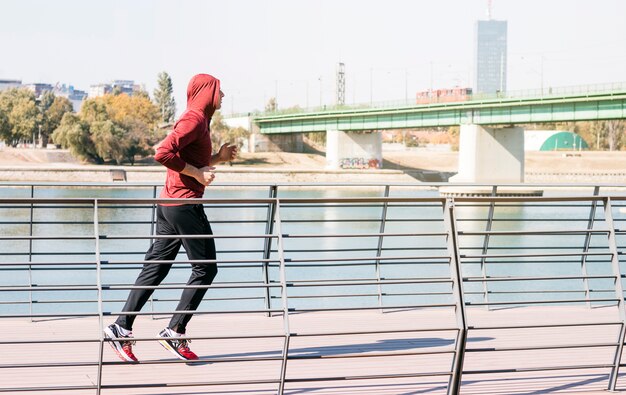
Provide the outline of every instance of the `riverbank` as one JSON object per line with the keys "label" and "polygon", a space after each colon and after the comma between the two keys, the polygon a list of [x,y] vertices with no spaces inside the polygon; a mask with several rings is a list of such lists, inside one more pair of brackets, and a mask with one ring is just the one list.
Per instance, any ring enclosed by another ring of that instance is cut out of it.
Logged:
{"label": "riverbank", "polygon": [[[215,179],[220,182],[274,182],[278,183],[353,182],[445,182],[458,171],[458,152],[403,151],[405,152],[384,152],[383,169],[350,169],[342,170],[326,169],[324,154],[284,153],[244,153],[230,165],[217,166]],[[65,150],[6,149],[0,150],[0,181],[97,182],[123,181],[132,182],[163,182],[166,168],[149,160],[134,166],[116,166],[83,164],[77,161]],[[626,183],[626,151],[620,152],[527,152],[525,166],[525,183]]]}

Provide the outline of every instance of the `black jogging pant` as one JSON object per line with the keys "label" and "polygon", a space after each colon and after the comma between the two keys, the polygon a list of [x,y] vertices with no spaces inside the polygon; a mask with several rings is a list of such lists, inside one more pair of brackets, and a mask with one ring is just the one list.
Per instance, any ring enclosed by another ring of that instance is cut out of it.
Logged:
{"label": "black jogging pant", "polygon": [[[157,206],[156,235],[212,235],[212,231],[202,204],[176,206]],[[174,260],[182,244],[185,248],[189,260],[216,260],[216,254],[215,244],[213,238],[180,239],[172,238],[156,239],[145,255],[145,261],[160,260]],[[172,264],[145,263],[136,281],[134,286],[155,286],[160,284],[169,272]],[[217,274],[217,264],[192,264],[192,273],[186,285],[210,285]],[[187,310],[195,311],[206,293],[207,288],[185,288],[176,310],[181,311]],[[153,293],[154,289],[132,289],[122,312],[139,312]],[[186,326],[193,314],[184,314],[180,313],[173,315],[168,328],[176,328],[178,333],[185,333]],[[116,323],[125,329],[132,330],[135,314],[119,315]]]}

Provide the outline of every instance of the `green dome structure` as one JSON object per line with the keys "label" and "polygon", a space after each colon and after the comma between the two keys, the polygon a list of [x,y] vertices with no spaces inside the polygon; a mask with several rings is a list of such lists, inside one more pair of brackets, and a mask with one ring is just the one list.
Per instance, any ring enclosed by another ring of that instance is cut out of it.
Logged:
{"label": "green dome structure", "polygon": [[539,151],[566,150],[572,150],[589,149],[587,142],[578,135],[572,132],[567,131],[563,131],[554,134],[547,138],[541,146]]}
{"label": "green dome structure", "polygon": [[579,135],[570,131],[546,130],[527,130],[525,133],[525,151],[550,151],[561,150],[572,151],[585,150],[589,149],[588,143]]}

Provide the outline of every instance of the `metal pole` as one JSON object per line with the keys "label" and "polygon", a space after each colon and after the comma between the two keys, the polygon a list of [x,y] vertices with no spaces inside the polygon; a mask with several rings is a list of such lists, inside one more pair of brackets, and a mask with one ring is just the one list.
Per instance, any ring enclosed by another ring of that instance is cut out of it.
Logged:
{"label": "metal pole", "polygon": [[[264,242],[264,248],[263,259],[265,260],[262,267],[264,283],[265,285],[269,285],[269,264],[267,260],[270,259],[271,254],[272,238],[266,238]],[[265,234],[270,236],[273,232],[276,209],[276,200],[268,205]],[[265,308],[269,310],[271,307],[271,293],[269,287],[265,287]],[[270,185],[269,196],[272,199],[276,199],[277,195],[277,185]],[[266,314],[269,318],[271,315],[271,311]]]}
{"label": "metal pole", "polygon": [[284,246],[282,234],[280,211],[280,200],[276,198],[275,207],[276,232],[278,237],[277,244],[278,256],[280,267],[281,298],[283,313],[283,320],[285,335],[285,339],[283,351],[280,375],[280,381],[278,395],[283,395],[285,388],[285,381],[288,357],[289,350],[290,334],[289,317],[288,298],[286,282],[286,276],[284,250]]}
{"label": "metal pole", "polygon": [[[157,209],[156,204],[152,205],[150,234],[153,235],[155,234],[155,229],[156,207]],[[154,294],[151,294],[149,299],[150,305],[150,312],[154,313],[154,302],[153,298]],[[153,193],[152,195],[153,199],[156,199],[156,195],[157,187],[155,184],[153,187]],[[151,245],[154,241],[154,239],[150,238],[152,239],[148,239]],[[154,321],[155,317],[154,314],[153,315],[152,313],[151,317]]]}
{"label": "metal pole", "polygon": [[[591,309],[590,294],[590,290],[589,283],[587,277],[587,255],[583,254],[581,258],[581,270],[583,278],[583,283],[585,294],[585,298],[587,301],[587,306]],[[587,226],[587,230],[592,230],[594,226],[597,207],[597,200],[593,200],[591,204],[590,213]],[[587,233],[585,237],[584,246],[583,252],[588,252],[592,235],[591,233]],[[598,197],[599,191],[599,186],[595,186],[593,195]]]}
{"label": "metal pole", "polygon": [[[30,237],[29,242],[29,263],[32,262],[33,244],[32,236],[33,236],[34,207],[33,202],[30,205],[30,210],[29,233]],[[33,294],[32,287],[33,283],[32,276],[32,265],[29,264],[28,268],[28,272],[29,286],[31,289],[29,292],[29,317],[31,322],[33,322],[32,313],[33,315]],[[34,185],[31,185],[31,191],[30,196],[32,200],[34,197]]]}
{"label": "metal pole", "polygon": [[[483,286],[484,302],[487,303],[489,302],[488,289],[488,282],[486,281],[487,275],[486,263],[486,259],[487,258],[483,257],[480,264],[483,281]],[[495,201],[492,201],[489,206],[488,217],[486,227],[486,231],[489,232],[492,230],[494,212],[495,210]],[[490,239],[490,235],[486,233],[484,240],[482,252],[482,255],[487,255],[488,249]],[[492,188],[491,196],[497,196],[497,185],[494,185]],[[487,304],[486,306],[489,311],[490,305]]]}
{"label": "metal pole", "polygon": [[616,296],[618,300],[617,305],[621,322],[621,324],[617,347],[615,352],[613,364],[609,378],[609,391],[615,391],[621,362],[626,332],[626,308],[624,304],[624,296],[622,282],[622,277],[616,240],[615,235],[615,226],[613,221],[611,203],[611,198],[607,196],[604,200],[604,209],[605,219],[608,230],[608,247],[612,254],[611,261],[612,270],[615,277],[615,288]]}
{"label": "metal pole", "polygon": [[102,290],[101,271],[101,261],[99,241],[99,225],[98,204],[98,200],[94,198],[94,229],[95,249],[96,271],[97,292],[97,296],[99,328],[99,353],[97,375],[97,387],[96,394],[101,395],[102,383],[103,350],[104,344],[104,336],[103,331],[104,327],[103,312]]}
{"label": "metal pole", "polygon": [[451,277],[453,282],[453,288],[452,292],[455,299],[455,313],[457,321],[458,330],[457,339],[455,345],[455,351],[452,366],[452,374],[449,380],[447,395],[458,395],[460,391],[468,328],[466,316],[464,293],[463,291],[461,263],[458,242],[458,237],[453,199],[446,199],[444,206],[444,224],[448,233],[447,240],[447,247],[450,258]]}
{"label": "metal pole", "polygon": [[[380,235],[378,239],[377,254],[377,258],[381,257],[383,242],[383,234],[385,230],[388,203],[386,200],[383,204],[383,207],[381,215],[381,222],[379,231]],[[376,259],[375,264],[376,277],[377,281],[378,303],[379,306],[382,307],[382,289],[380,284],[381,278],[380,259]],[[389,197],[390,187],[389,185],[385,185],[384,197],[387,198]]]}

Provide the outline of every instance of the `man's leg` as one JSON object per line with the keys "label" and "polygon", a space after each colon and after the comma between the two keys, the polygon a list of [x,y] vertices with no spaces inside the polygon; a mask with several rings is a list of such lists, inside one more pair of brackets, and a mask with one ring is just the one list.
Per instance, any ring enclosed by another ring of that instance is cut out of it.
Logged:
{"label": "man's leg", "polygon": [[[188,217],[185,222],[177,222],[176,224],[179,234],[199,234],[212,235],[212,231],[202,205],[193,205],[187,213]],[[190,260],[216,260],[216,252],[215,243],[213,238],[204,238],[202,239],[183,239],[182,242]],[[217,273],[217,265],[213,263],[211,264],[192,264],[192,273],[186,285],[198,285],[203,286],[211,284]],[[176,310],[181,311],[188,310],[193,311],[197,309],[207,290],[206,288],[187,288],[183,290],[181,298]],[[184,314],[180,313],[174,315],[170,321],[169,328],[180,334],[184,334],[186,330],[186,326],[193,314]]]}
{"label": "man's leg", "polygon": [[[147,252],[145,258],[146,261],[160,260],[174,260],[176,257],[181,245],[180,239],[171,239],[156,239]],[[145,263],[141,272],[135,282],[135,286],[155,286],[161,283],[168,273],[173,264]],[[132,289],[122,310],[124,312],[139,312],[145,304],[154,291],[154,289]],[[157,220],[156,235],[176,235],[175,230],[168,222],[163,213],[163,206],[157,206]],[[116,323],[125,329],[132,330],[133,323],[136,318],[135,314],[119,315]]]}

